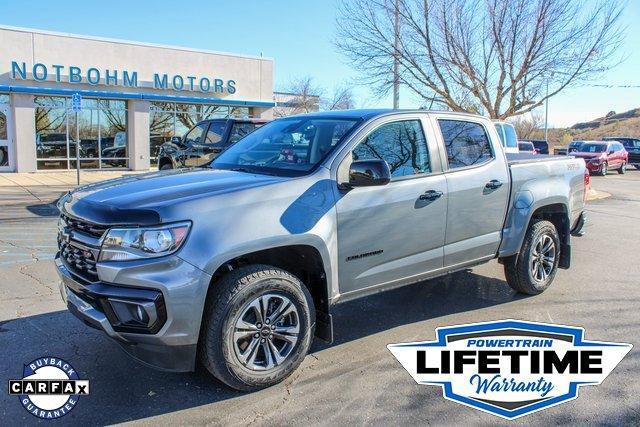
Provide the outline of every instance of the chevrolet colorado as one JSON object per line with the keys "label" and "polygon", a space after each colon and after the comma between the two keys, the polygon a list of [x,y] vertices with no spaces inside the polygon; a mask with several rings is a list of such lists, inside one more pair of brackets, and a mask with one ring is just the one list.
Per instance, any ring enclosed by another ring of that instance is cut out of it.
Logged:
{"label": "chevrolet colorado", "polygon": [[297,368],[309,350],[314,335],[330,342],[333,336],[332,305],[438,276],[496,259],[503,264],[507,283],[518,292],[537,295],[551,285],[558,268],[570,268],[571,235],[580,235],[585,219],[585,162],[578,158],[504,153],[494,124],[484,117],[450,112],[381,110],[355,110],[301,115],[275,120],[254,131],[221,154],[208,167],[157,172],[120,178],[79,188],[61,198],[56,266],[61,279],[61,293],[70,311],[90,326],[101,329],[137,359],[158,368],[175,371],[192,371],[198,359],[214,376],[235,389],[254,390],[280,382]]}

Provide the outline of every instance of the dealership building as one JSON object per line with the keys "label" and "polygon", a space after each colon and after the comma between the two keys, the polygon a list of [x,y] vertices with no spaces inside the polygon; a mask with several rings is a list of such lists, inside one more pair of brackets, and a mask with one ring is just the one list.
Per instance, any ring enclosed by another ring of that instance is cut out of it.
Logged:
{"label": "dealership building", "polygon": [[[27,172],[76,169],[76,146],[79,146],[81,169],[114,169],[146,170],[153,167],[158,147],[173,136],[181,136],[198,121],[207,118],[272,118],[275,105],[273,87],[273,60],[268,58],[127,41],[0,26],[0,171]],[[79,94],[82,98],[80,111],[74,111],[73,94]]]}

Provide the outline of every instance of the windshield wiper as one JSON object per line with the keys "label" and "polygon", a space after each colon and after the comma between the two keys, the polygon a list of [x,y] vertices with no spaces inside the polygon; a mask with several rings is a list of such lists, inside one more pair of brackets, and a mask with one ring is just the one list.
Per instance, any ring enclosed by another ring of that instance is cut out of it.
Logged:
{"label": "windshield wiper", "polygon": [[243,167],[234,167],[227,170],[255,174],[259,174],[266,175],[275,176],[275,174],[263,171],[250,170],[250,169]]}

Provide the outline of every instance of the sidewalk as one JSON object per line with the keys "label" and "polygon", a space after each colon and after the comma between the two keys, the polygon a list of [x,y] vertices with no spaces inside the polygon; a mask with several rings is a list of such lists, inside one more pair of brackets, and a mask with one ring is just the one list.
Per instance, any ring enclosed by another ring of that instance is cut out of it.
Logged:
{"label": "sidewalk", "polygon": [[[57,172],[17,173],[0,173],[0,205],[6,205],[32,203],[50,203],[69,190],[77,186],[76,171],[63,171]],[[115,178],[125,175],[144,173],[144,171],[97,171],[83,170],[80,175],[82,184],[92,183]]]}

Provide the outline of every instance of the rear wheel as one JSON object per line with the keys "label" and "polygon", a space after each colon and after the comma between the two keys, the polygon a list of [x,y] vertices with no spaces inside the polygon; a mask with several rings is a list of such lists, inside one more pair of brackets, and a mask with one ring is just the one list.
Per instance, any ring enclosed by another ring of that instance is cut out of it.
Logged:
{"label": "rear wheel", "polygon": [[213,298],[208,304],[201,333],[200,359],[211,374],[232,388],[243,391],[253,391],[279,383],[296,370],[308,352],[314,332],[315,314],[312,297],[298,278],[283,270],[268,265],[253,265],[234,270],[212,285],[216,287]]}
{"label": "rear wheel", "polygon": [[626,164],[624,161],[618,170],[619,175],[620,174],[624,174],[626,171]]}
{"label": "rear wheel", "polygon": [[530,225],[525,238],[520,253],[514,256],[507,258],[504,262],[505,275],[508,283],[513,289],[519,292],[531,295],[540,294],[550,286],[556,274],[560,252],[560,242],[558,233],[553,223],[545,220],[537,220]]}

